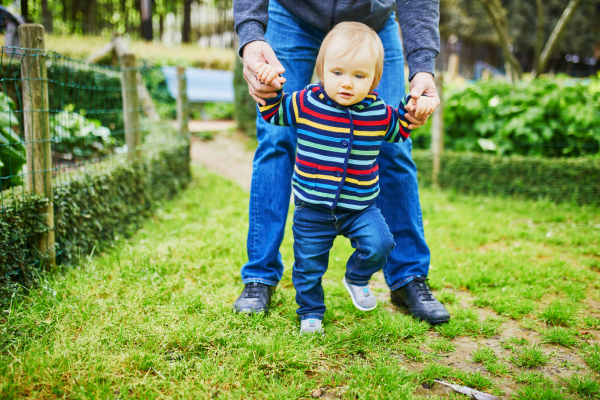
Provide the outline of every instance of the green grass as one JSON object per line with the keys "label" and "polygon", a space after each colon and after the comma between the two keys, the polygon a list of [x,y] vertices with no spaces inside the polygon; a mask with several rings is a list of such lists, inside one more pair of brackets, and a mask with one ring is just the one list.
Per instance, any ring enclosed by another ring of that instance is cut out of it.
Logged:
{"label": "green grass", "polygon": [[516,400],[565,400],[566,397],[564,392],[553,387],[541,386],[525,386],[516,393],[513,398]]}
{"label": "green grass", "polygon": [[[135,398],[266,399],[309,398],[317,388],[344,399],[410,399],[420,384],[442,379],[501,394],[503,381],[518,384],[514,398],[565,398],[571,387],[587,390],[594,385],[564,382],[548,372],[544,364],[555,365],[553,353],[562,343],[554,342],[533,346],[551,333],[554,326],[575,330],[592,329],[594,315],[585,301],[600,297],[598,271],[590,260],[600,259],[600,213],[597,209],[566,204],[464,196],[427,189],[421,191],[424,224],[432,255],[431,283],[454,316],[449,324],[432,328],[384,304],[368,314],[354,309],[341,283],[346,260],[353,248],[343,238],[336,240],[323,281],[326,297],[325,336],[299,336],[291,274],[293,257],[290,220],[281,250],[286,269],[267,318],[232,315],[231,306],[242,288],[239,271],[246,259],[247,208],[248,196],[235,185],[197,168],[193,184],[177,198],[163,205],[132,239],[117,238],[112,249],[89,258],[78,267],[41,276],[41,283],[24,297],[15,297],[0,315],[0,398]],[[599,332],[591,330],[592,339],[573,344],[579,374],[596,379],[600,369],[600,348],[596,343]],[[476,341],[481,350],[490,342],[501,344],[496,360],[482,352],[481,365],[474,364],[461,344]],[[507,328],[524,325],[537,340],[527,340]],[[577,315],[574,319],[563,311],[570,306]],[[452,356],[462,362],[446,366]]]}
{"label": "green grass", "polygon": [[493,375],[500,377],[504,376],[508,376],[512,374],[512,372],[509,366],[505,363],[498,361],[489,361],[484,364],[487,371]]}
{"label": "green grass", "polygon": [[514,355],[512,358],[512,362],[516,365],[520,367],[531,368],[541,366],[546,364],[550,361],[550,356],[541,348],[535,345],[530,347],[522,347],[518,349],[514,350]]}
{"label": "green grass", "polygon": [[[131,52],[140,58],[154,64],[218,69],[233,70],[235,59],[235,51],[229,49],[201,48],[194,44],[182,44],[170,46],[161,43],[140,41],[133,41],[128,44]],[[57,52],[71,58],[84,59],[99,50],[110,41],[110,37],[95,36],[55,35],[46,35],[46,48]]]}
{"label": "green grass", "polygon": [[597,343],[593,344],[587,345],[582,348],[581,354],[584,360],[587,364],[591,370],[595,371],[596,373],[600,373],[600,345]]}
{"label": "green grass", "polygon": [[566,347],[571,347],[576,345],[579,341],[575,335],[572,330],[567,329],[560,327],[554,327],[542,332],[543,343],[557,344]]}
{"label": "green grass", "polygon": [[600,383],[594,378],[588,375],[581,376],[577,374],[573,374],[570,378],[566,380],[567,388],[572,392],[582,397],[589,398],[600,398]]}
{"label": "green grass", "polygon": [[541,314],[541,319],[551,325],[572,326],[576,319],[576,306],[566,301],[557,299],[544,310]]}
{"label": "green grass", "polygon": [[446,354],[451,353],[455,351],[456,345],[449,340],[442,338],[439,339],[431,341],[428,345],[430,349],[431,349],[437,354]]}
{"label": "green grass", "polygon": [[496,361],[497,357],[494,352],[491,348],[483,347],[485,348],[480,348],[474,351],[471,355],[473,362],[478,363],[484,363]]}

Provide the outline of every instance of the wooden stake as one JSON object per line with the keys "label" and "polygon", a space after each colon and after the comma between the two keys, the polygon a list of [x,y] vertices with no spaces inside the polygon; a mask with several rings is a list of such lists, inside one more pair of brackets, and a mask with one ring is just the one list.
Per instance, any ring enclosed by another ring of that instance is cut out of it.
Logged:
{"label": "wooden stake", "polygon": [[188,134],[189,108],[189,104],[187,94],[187,82],[185,73],[186,69],[183,67],[177,67],[178,92],[177,99],[177,118],[178,126],[180,137],[186,138]]}
{"label": "wooden stake", "polygon": [[131,54],[123,54],[121,58],[122,82],[122,92],[124,119],[126,144],[128,148],[128,160],[141,160],[142,156],[141,149],[142,140],[141,139],[141,133],[139,123],[139,106],[136,61],[135,55]]}
{"label": "wooden stake", "polygon": [[439,187],[438,181],[438,177],[441,167],[441,160],[444,148],[444,110],[443,87],[443,76],[440,74],[435,77],[435,82],[439,97],[441,102],[440,105],[433,114],[431,137],[432,136],[431,146],[433,157],[433,165],[432,182],[434,187]]}
{"label": "wooden stake", "polygon": [[[154,103],[140,72],[137,72],[138,96],[139,100],[143,107],[145,113],[152,121],[157,122],[161,121]],[[129,54],[131,53],[129,48],[123,37],[117,34],[114,34],[111,42],[115,52],[120,61],[125,54]]]}
{"label": "wooden stake", "polygon": [[40,210],[44,217],[48,230],[37,238],[37,245],[41,254],[48,257],[50,265],[55,265],[55,251],[54,212],[53,203],[51,139],[49,117],[49,106],[44,31],[43,26],[36,24],[24,24],[19,27],[20,45],[24,48],[21,66],[22,84],[23,120],[26,144],[27,178],[27,190],[32,193],[49,199],[49,204]]}
{"label": "wooden stake", "polygon": [[447,80],[450,82],[454,80],[458,75],[459,71],[459,55],[455,53],[451,53],[449,56],[447,76]]}

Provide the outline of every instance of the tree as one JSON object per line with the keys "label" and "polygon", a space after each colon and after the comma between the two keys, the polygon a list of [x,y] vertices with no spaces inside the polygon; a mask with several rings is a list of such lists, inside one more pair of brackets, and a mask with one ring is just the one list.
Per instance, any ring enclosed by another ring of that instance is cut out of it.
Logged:
{"label": "tree", "polygon": [[43,24],[45,32],[52,34],[53,32],[53,17],[52,13],[48,8],[48,0],[42,0],[41,5],[42,3],[42,14]]}
{"label": "tree", "polygon": [[[536,43],[534,67],[532,74],[534,78],[540,75],[547,66],[550,59],[554,54],[558,44],[566,31],[568,25],[581,3],[581,0],[570,0],[568,4],[554,28],[543,50],[541,50],[543,40],[544,14],[543,4],[541,0],[536,0],[537,15],[536,34]],[[508,32],[508,26],[506,16],[507,12],[500,2],[500,0],[479,0],[486,12],[486,14],[492,25],[498,37],[498,41],[506,61],[510,65],[513,76],[513,83],[521,77],[521,69],[520,65],[512,53],[512,39]]]}
{"label": "tree", "polygon": [[83,31],[88,33],[89,34],[94,34],[95,30],[95,17],[96,0],[87,0],[86,3],[86,8],[87,6],[86,12],[87,16],[85,29],[83,29]]}
{"label": "tree", "polygon": [[152,20],[152,4],[151,0],[141,0],[141,28],[142,38],[147,41],[152,41],[153,37]]}
{"label": "tree", "polygon": [[558,43],[564,34],[569,23],[575,13],[581,2],[581,0],[570,0],[569,3],[555,27],[544,49],[538,57],[535,70],[531,73],[533,77],[539,76],[546,67],[547,66],[551,56],[553,55]]}
{"label": "tree", "polygon": [[191,6],[192,0],[184,0],[184,19],[182,29],[182,43],[191,43]]}
{"label": "tree", "polygon": [[21,14],[27,23],[28,21],[29,23],[28,3],[28,0],[21,0]]}
{"label": "tree", "polygon": [[499,0],[480,0],[489,19],[498,37],[499,44],[506,62],[510,65],[510,72],[512,75],[512,81],[516,83],[520,80],[522,73],[521,67],[518,61],[512,52],[512,40],[509,35],[507,30],[508,24],[506,18],[506,11],[502,6]]}
{"label": "tree", "polygon": [[[499,0],[508,24],[506,28],[512,53],[518,59],[522,69],[535,70],[537,61],[540,57],[545,45],[565,11],[570,0],[541,0],[531,1],[509,0]],[[490,29],[491,25],[481,0],[440,0],[440,33],[443,39],[455,35],[471,49],[482,49],[485,45],[488,49],[487,61],[499,67],[494,61],[497,47],[500,51],[499,39],[495,29]],[[600,0],[581,0],[580,4],[571,14],[571,19],[563,34],[558,40],[554,41],[555,47],[549,54],[549,62],[542,71],[546,71],[567,54],[577,54],[580,60],[598,59],[598,51],[600,44]],[[472,50],[466,54],[473,55]]]}

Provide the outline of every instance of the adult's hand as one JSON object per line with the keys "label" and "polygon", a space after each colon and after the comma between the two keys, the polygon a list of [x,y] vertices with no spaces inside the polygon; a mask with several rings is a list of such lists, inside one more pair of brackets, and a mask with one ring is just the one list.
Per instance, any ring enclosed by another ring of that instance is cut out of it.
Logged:
{"label": "adult's hand", "polygon": [[433,99],[434,99],[433,108],[423,109],[425,108],[415,106],[412,110],[408,109],[405,118],[411,123],[408,128],[411,129],[415,129],[425,124],[430,114],[440,105],[440,101],[432,75],[426,72],[418,72],[413,78],[411,82],[411,96],[415,101],[422,95],[424,94]]}
{"label": "adult's hand", "polygon": [[276,97],[275,89],[281,89],[281,84],[277,79],[273,80],[271,85],[267,85],[260,82],[257,76],[260,61],[261,62],[274,66],[279,74],[282,74],[286,71],[277,58],[270,45],[263,41],[256,41],[248,43],[244,48],[243,53],[243,75],[248,84],[249,92],[255,101],[263,106],[266,105],[265,99]]}

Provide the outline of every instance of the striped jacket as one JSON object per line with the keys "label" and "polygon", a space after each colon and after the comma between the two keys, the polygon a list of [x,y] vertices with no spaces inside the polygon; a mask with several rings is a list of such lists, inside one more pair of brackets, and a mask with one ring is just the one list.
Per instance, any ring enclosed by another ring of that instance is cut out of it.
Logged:
{"label": "striped jacket", "polygon": [[267,104],[259,107],[262,117],[271,124],[282,126],[297,126],[298,143],[293,181],[293,190],[296,197],[303,201],[333,209],[337,207],[352,210],[361,210],[373,203],[379,192],[379,181],[377,159],[382,141],[394,142],[405,141],[409,136],[408,122],[404,116],[406,103],[410,98],[410,94],[404,97],[398,110],[388,106],[374,93],[368,95],[363,101],[347,107],[341,105],[329,98],[320,84],[308,85],[304,90],[290,94],[279,91],[277,97],[266,100]]}

